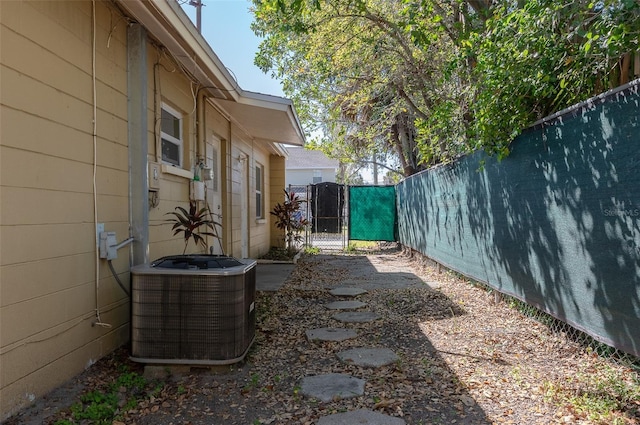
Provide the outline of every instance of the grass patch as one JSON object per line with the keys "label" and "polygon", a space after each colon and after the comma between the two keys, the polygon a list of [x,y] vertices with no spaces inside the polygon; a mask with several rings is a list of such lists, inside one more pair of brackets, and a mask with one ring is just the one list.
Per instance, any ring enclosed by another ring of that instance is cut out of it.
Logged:
{"label": "grass patch", "polygon": [[589,420],[599,424],[622,425],[634,422],[640,418],[640,379],[635,371],[617,369],[605,364],[602,368],[586,373],[580,373],[568,378],[566,382],[557,383],[547,382],[545,386],[545,395],[548,400],[564,407],[575,416]]}
{"label": "grass patch", "polygon": [[64,418],[57,420],[54,425],[71,425],[88,423],[98,425],[110,425],[115,421],[122,420],[127,412],[136,407],[139,401],[147,397],[146,390],[148,383],[141,375],[132,371],[125,365],[121,365],[117,377],[110,382],[106,382],[98,388],[83,393],[77,402],[73,403]]}
{"label": "grass patch", "polygon": [[379,249],[379,243],[374,241],[359,241],[349,241],[348,246],[343,250],[348,253],[352,253],[360,251],[374,251]]}

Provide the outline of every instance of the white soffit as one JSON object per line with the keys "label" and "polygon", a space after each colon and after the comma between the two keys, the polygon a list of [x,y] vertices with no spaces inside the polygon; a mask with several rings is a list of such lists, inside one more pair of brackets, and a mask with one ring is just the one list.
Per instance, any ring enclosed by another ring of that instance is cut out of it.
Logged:
{"label": "white soffit", "polygon": [[255,139],[275,143],[283,143],[300,146],[304,145],[304,136],[290,99],[250,92],[241,91],[240,96],[236,101],[217,99],[211,100],[227,113],[248,133]]}

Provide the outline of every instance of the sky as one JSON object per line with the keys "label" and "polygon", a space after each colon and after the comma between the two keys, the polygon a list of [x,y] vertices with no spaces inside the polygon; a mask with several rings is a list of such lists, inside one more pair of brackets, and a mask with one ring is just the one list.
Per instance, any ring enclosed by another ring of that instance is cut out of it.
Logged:
{"label": "sky", "polygon": [[[279,96],[284,96],[280,83],[263,72],[253,63],[255,55],[259,47],[260,40],[253,32],[250,27],[253,20],[253,16],[249,9],[251,2],[242,0],[202,0],[203,5],[201,18],[202,26],[202,34],[219,58],[237,79],[240,87],[244,90]],[[180,1],[183,9],[195,24],[196,20],[196,8],[188,4],[188,0]]]}
{"label": "sky", "polygon": [[[260,39],[253,32],[250,27],[253,20],[253,14],[248,10],[253,3],[243,0],[202,0],[203,5],[201,18],[202,28],[202,35],[222,62],[236,78],[240,86],[243,90],[284,97],[280,82],[263,73],[253,62],[255,55],[259,48]],[[196,21],[196,8],[188,5],[189,0],[180,0],[183,9],[195,25]],[[368,184],[373,181],[371,169],[364,169],[360,173]]]}

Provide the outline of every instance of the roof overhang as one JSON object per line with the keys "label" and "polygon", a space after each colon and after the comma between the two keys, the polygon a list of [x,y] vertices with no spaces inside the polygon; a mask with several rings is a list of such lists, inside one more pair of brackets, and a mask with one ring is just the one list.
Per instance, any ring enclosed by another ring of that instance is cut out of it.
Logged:
{"label": "roof overhang", "polygon": [[[305,140],[303,131],[291,100],[281,97],[245,91],[240,88],[230,73],[195,27],[178,3],[173,0],[118,0],[118,5],[146,29],[149,35],[169,50],[172,55],[199,83],[212,102],[217,106],[254,141],[277,144],[303,145]],[[273,145],[271,149],[274,153],[283,154],[287,151],[281,147]]]}
{"label": "roof overhang", "polygon": [[256,140],[274,143],[284,143],[301,147],[304,143],[304,136],[292,103],[289,99],[257,93],[242,91],[242,96],[235,101],[220,99],[213,99],[214,103],[218,105],[232,117],[236,119],[246,132],[254,136]]}

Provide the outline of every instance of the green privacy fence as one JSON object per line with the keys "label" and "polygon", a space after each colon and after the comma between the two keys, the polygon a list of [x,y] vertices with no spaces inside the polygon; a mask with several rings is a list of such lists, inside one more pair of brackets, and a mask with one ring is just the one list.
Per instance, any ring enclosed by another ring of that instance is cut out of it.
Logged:
{"label": "green privacy fence", "polygon": [[452,165],[432,169],[404,180],[397,187],[399,241],[449,267],[537,307],[601,341],[636,356],[640,356],[640,105],[639,85],[636,81],[623,90],[594,99],[524,133],[513,143],[511,156],[499,162],[480,153],[466,157]]}
{"label": "green privacy fence", "polygon": [[349,204],[349,240],[376,241],[396,241],[396,197],[395,186],[350,186],[348,194]]}

